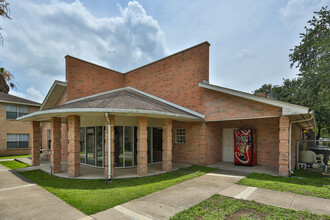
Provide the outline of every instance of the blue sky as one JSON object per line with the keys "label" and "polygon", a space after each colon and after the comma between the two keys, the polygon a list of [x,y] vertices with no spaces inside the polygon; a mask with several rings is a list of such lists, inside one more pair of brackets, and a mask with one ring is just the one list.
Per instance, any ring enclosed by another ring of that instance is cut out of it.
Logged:
{"label": "blue sky", "polygon": [[65,74],[64,56],[68,54],[116,70],[124,72],[182,50],[205,41],[210,42],[210,83],[247,92],[251,92],[266,83],[280,84],[283,78],[294,78],[297,72],[296,68],[291,70],[288,56],[291,49],[300,42],[299,33],[304,32],[304,27],[313,15],[313,11],[319,11],[322,6],[329,5],[330,0],[236,0],[232,1],[218,0],[189,0],[110,1],[103,0],[95,1],[89,0],[73,1],[9,0],[12,20],[0,20],[1,32],[4,38],[4,45],[0,47],[0,65],[11,71],[17,81],[17,89],[12,91],[11,94],[41,102],[49,89],[54,80],[64,80]]}

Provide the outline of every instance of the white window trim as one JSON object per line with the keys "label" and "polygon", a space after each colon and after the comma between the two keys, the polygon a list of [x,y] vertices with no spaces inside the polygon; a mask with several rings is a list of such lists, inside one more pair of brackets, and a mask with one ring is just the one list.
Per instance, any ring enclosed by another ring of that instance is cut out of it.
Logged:
{"label": "white window trim", "polygon": [[[175,143],[180,144],[185,144],[186,142],[186,129],[184,128],[176,128],[175,133]],[[184,142],[178,141],[178,137],[184,137]],[[180,130],[184,131],[184,134],[178,134],[178,130],[179,132]]]}

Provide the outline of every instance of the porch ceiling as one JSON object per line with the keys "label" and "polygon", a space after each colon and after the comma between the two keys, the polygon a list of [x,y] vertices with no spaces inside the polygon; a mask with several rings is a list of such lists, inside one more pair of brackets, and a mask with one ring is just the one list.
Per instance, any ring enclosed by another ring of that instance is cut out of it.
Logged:
{"label": "porch ceiling", "polygon": [[97,116],[104,115],[105,112],[116,115],[133,116],[146,116],[158,118],[172,118],[177,120],[194,121],[203,121],[205,116],[201,114],[177,105],[130,87],[126,87],[124,88],[118,89],[107,92],[69,101],[63,105],[61,105],[51,109],[35,112],[18,118],[18,120],[27,121],[45,121],[50,119],[50,117],[66,117],[73,114],[81,116]]}

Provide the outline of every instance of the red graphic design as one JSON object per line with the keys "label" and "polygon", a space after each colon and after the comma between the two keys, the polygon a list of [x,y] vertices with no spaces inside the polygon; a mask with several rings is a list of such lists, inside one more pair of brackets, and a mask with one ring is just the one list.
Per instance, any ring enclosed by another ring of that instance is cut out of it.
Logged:
{"label": "red graphic design", "polygon": [[254,138],[254,134],[252,129],[245,129],[243,130],[235,130],[234,133],[234,152],[235,164],[238,165],[246,165],[251,166],[256,165],[256,150]]}

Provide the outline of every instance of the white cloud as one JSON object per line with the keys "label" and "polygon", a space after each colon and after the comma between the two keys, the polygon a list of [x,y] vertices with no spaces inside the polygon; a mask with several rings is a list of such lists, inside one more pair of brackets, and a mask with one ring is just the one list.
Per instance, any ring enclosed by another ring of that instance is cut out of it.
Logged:
{"label": "white cloud", "polygon": [[31,87],[26,90],[27,98],[34,101],[42,103],[40,102],[42,102],[44,98],[41,94],[39,90],[36,90],[33,86]]}
{"label": "white cloud", "polygon": [[22,98],[26,98],[26,95],[22,93],[15,91],[11,89],[9,92],[10,95],[12,95]]}
{"label": "white cloud", "polygon": [[0,54],[0,59],[4,66],[15,67],[16,70],[27,74],[31,77],[56,76],[62,76],[65,74],[64,69],[64,56],[68,54],[74,56],[120,71],[126,71],[166,55],[165,37],[156,20],[149,16],[140,4],[136,1],[132,1],[124,8],[118,7],[120,14],[119,16],[107,17],[100,18],[90,13],[88,9],[79,1],[75,1],[71,3],[57,1],[53,1],[48,4],[38,4],[31,1],[13,1],[11,4],[11,16],[13,19],[5,22],[3,35],[5,39],[5,44],[3,50]]}
{"label": "white cloud", "polygon": [[252,50],[248,49],[243,49],[242,51],[236,54],[236,55],[240,61],[244,62],[246,60],[251,59],[256,57],[256,52]]}
{"label": "white cloud", "polygon": [[290,28],[298,28],[300,29],[305,26],[307,21],[311,19],[314,14],[313,13],[314,11],[318,11],[320,10],[322,6],[326,6],[330,4],[330,0],[289,0],[287,4],[282,8],[279,10],[280,18],[284,24],[288,26]]}
{"label": "white cloud", "polygon": [[10,94],[18,97],[23,98],[34,101],[42,103],[40,102],[42,102],[44,98],[41,94],[39,90],[35,89],[33,86],[27,89],[26,89],[25,93],[18,92],[14,90],[10,90],[9,93]]}

